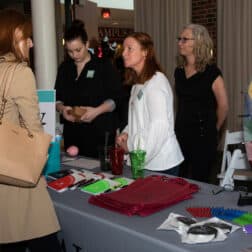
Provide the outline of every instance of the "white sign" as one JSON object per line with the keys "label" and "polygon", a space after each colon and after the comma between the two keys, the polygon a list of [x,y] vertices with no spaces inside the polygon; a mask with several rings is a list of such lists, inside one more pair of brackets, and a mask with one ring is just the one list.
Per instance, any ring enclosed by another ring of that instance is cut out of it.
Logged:
{"label": "white sign", "polygon": [[41,122],[44,128],[44,131],[49,134],[53,136],[53,142],[55,137],[56,121],[56,104],[55,99],[56,101],[55,94],[56,94],[55,90],[37,90],[38,97],[39,101],[40,113]]}

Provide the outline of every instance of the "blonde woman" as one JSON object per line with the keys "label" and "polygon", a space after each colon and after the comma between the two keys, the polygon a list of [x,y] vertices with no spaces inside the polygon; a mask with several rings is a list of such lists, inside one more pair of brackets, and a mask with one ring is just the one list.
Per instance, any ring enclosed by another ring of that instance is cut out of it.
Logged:
{"label": "blonde woman", "polygon": [[178,38],[178,58],[177,67],[175,71],[175,87],[178,103],[175,127],[176,134],[184,155],[185,159],[180,169],[180,175],[184,177],[189,177],[201,181],[208,182],[212,165],[215,160],[217,147],[217,138],[218,132],[222,126],[227,115],[228,107],[228,100],[221,71],[216,65],[212,63],[213,49],[213,43],[206,28],[204,26],[196,24],[188,24],[181,32]]}

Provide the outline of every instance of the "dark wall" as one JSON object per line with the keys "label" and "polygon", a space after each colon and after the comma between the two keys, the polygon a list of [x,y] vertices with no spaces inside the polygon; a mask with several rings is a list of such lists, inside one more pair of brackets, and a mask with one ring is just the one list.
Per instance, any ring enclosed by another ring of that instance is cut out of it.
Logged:
{"label": "dark wall", "polygon": [[195,23],[201,24],[207,27],[207,28],[214,43],[214,58],[216,61],[217,47],[217,0],[192,0],[192,22]]}

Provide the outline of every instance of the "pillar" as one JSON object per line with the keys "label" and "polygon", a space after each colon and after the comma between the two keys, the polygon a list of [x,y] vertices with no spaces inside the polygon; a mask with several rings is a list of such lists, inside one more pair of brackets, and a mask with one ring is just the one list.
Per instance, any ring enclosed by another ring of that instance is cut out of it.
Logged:
{"label": "pillar", "polygon": [[32,15],[33,31],[34,53],[35,73],[37,84],[37,89],[53,89],[56,76],[57,72],[57,57],[56,40],[55,17],[55,6],[53,0],[42,0],[44,1],[36,0],[31,0]]}

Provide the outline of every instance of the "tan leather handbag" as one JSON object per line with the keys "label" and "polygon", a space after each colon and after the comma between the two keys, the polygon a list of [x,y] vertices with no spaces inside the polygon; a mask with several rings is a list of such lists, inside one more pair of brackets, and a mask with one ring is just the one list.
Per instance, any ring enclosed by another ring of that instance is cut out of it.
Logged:
{"label": "tan leather handbag", "polygon": [[47,160],[48,150],[52,137],[52,136],[43,132],[32,132],[26,127],[21,115],[20,116],[20,125],[14,124],[7,120],[3,119],[7,94],[10,84],[12,83],[13,75],[18,64],[12,64],[7,65],[6,69],[0,81],[1,85],[4,89],[2,96],[0,107],[0,184],[5,184],[23,187],[33,187],[37,184],[44,166]]}

